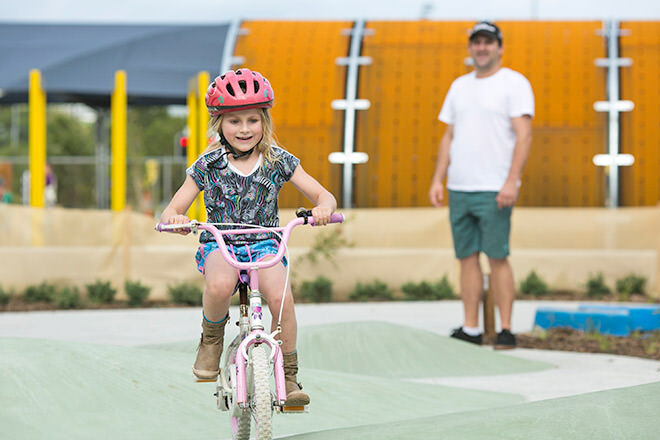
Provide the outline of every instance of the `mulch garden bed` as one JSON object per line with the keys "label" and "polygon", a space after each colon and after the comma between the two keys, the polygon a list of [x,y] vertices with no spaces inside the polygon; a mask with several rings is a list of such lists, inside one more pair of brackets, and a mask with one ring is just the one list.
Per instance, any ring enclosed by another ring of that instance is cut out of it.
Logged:
{"label": "mulch garden bed", "polygon": [[660,360],[660,331],[635,333],[627,337],[614,336],[597,333],[588,333],[568,328],[555,328],[544,331],[536,331],[529,333],[516,335],[518,347],[525,348],[567,351],[589,353],[605,353]]}
{"label": "mulch garden bed", "polygon": [[0,305],[0,312],[18,312],[41,311],[70,310],[116,309],[156,308],[169,308],[182,307],[183,305],[162,300],[160,301],[146,301],[142,304],[138,306],[134,306],[128,305],[127,301],[114,301],[111,303],[81,303],[79,307],[68,309],[62,309],[57,307],[54,303],[48,302],[27,302],[18,297],[13,297],[6,305]]}

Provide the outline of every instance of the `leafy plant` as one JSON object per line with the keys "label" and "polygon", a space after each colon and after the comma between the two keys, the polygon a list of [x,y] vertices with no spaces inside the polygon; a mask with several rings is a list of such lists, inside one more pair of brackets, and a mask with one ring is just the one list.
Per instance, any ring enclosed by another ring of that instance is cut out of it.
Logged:
{"label": "leafy plant", "polygon": [[43,282],[41,284],[28,286],[23,293],[23,297],[25,301],[29,303],[40,302],[51,302],[54,300],[56,289],[54,285]]}
{"label": "leafy plant", "polygon": [[603,272],[599,272],[598,274],[594,275],[590,275],[586,283],[587,296],[597,298],[603,297],[601,296],[611,293],[610,288],[605,284]]}
{"label": "leafy plant", "polygon": [[0,286],[0,305],[4,305],[8,304],[11,299],[11,295],[12,296],[10,292],[6,291]]}
{"label": "leafy plant", "polygon": [[301,260],[306,260],[312,263],[317,263],[320,258],[326,259],[336,266],[335,257],[338,250],[344,247],[351,247],[353,244],[347,240],[343,233],[343,229],[339,224],[335,227],[330,228],[326,231],[322,231],[315,235],[311,248],[301,257]]}
{"label": "leafy plant", "polygon": [[146,299],[150,295],[151,288],[142,284],[138,281],[132,282],[134,281],[127,280],[124,285],[126,293],[128,297],[128,305],[135,306],[142,305]]}
{"label": "leafy plant", "polygon": [[623,295],[628,296],[632,294],[645,294],[644,289],[646,282],[646,278],[642,276],[634,274],[630,274],[623,278],[617,280],[615,286],[618,293]]}
{"label": "leafy plant", "polygon": [[101,304],[107,304],[113,302],[116,294],[117,290],[112,287],[109,281],[104,282],[99,280],[91,284],[86,285],[87,291],[87,296],[88,300],[94,303]]}
{"label": "leafy plant", "polygon": [[78,287],[64,287],[58,290],[57,291],[54,298],[54,303],[57,308],[66,309],[70,309],[79,308],[81,305],[81,299]]}
{"label": "leafy plant", "polygon": [[375,279],[373,282],[364,284],[358,282],[356,286],[349,296],[349,299],[357,301],[384,301],[393,300],[392,291],[385,283]]}
{"label": "leafy plant", "polygon": [[301,298],[306,302],[311,302],[315,303],[328,302],[332,301],[332,281],[323,276],[318,276],[314,281],[305,281],[301,284],[300,293]]}
{"label": "leafy plant", "polygon": [[173,303],[191,305],[202,305],[202,297],[203,293],[201,288],[194,284],[188,282],[184,282],[173,286],[168,286],[168,294]]}
{"label": "leafy plant", "polygon": [[549,289],[547,284],[533,269],[527,276],[520,284],[520,289],[522,293],[534,296],[541,296],[547,294]]}
{"label": "leafy plant", "polygon": [[601,351],[606,352],[610,351],[613,347],[613,343],[611,338],[606,335],[594,331],[586,332],[586,338],[593,340],[597,342]]}
{"label": "leafy plant", "polygon": [[454,299],[456,296],[456,294],[453,287],[449,281],[447,275],[444,275],[442,279],[438,282],[433,285],[435,293],[435,299]]}
{"label": "leafy plant", "polygon": [[439,281],[432,284],[425,281],[418,283],[409,282],[403,285],[401,288],[404,293],[404,299],[409,300],[432,300],[451,299],[455,297],[455,293],[446,275]]}

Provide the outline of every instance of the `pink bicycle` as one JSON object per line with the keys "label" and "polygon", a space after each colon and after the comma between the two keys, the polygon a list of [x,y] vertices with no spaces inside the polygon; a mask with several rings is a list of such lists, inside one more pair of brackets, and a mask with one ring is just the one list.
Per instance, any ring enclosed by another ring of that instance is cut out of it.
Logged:
{"label": "pink bicycle", "polygon": [[[199,230],[211,232],[225,260],[239,271],[239,333],[224,352],[221,371],[217,378],[216,395],[218,409],[231,412],[233,440],[248,440],[250,436],[251,421],[254,420],[256,439],[261,440],[272,440],[272,415],[274,411],[282,413],[291,412],[305,412],[305,407],[285,407],[286,395],[282,354],[279,341],[274,337],[282,331],[280,326],[284,301],[289,279],[289,266],[287,266],[287,273],[276,330],[271,335],[265,331],[262,319],[262,304],[258,278],[258,270],[274,266],[288,253],[287,245],[292,229],[297,226],[305,224],[314,225],[314,219],[309,211],[300,208],[296,213],[297,217],[283,227],[267,228],[255,225],[202,223],[195,221],[185,224],[169,225],[160,223],[155,227],[159,231],[170,231],[180,229],[188,229],[195,234]],[[272,233],[279,237],[280,243],[277,254],[259,261],[240,262],[228,251],[223,236],[263,232]],[[344,221],[343,214],[332,214],[330,223],[340,223]],[[241,229],[218,229],[216,225],[236,227]],[[271,377],[274,377],[274,393],[271,384]]]}

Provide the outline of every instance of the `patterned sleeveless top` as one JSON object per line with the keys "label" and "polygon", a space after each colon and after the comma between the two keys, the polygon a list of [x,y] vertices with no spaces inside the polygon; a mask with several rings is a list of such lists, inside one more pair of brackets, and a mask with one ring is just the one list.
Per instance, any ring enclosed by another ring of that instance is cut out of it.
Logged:
{"label": "patterned sleeveless top", "polygon": [[[271,162],[260,156],[260,162],[264,161],[249,175],[242,175],[229,164],[226,156],[222,156],[223,148],[216,149],[205,154],[186,170],[203,193],[208,222],[217,223],[245,223],[271,227],[279,226],[279,217],[277,200],[279,192],[285,182],[289,180],[300,162],[298,158],[281,148],[273,145],[274,154],[277,160]],[[238,245],[273,238],[273,234],[261,233],[227,236],[225,241]],[[213,236],[205,230],[200,237],[200,243],[214,241]],[[219,227],[223,229],[230,229],[233,227]]]}

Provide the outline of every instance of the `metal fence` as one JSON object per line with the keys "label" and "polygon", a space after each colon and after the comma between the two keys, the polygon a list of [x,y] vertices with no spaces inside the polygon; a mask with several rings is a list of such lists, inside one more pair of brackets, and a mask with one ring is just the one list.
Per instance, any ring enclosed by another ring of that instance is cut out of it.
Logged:
{"label": "metal fence", "polygon": [[[57,184],[57,205],[69,208],[92,209],[90,208],[107,209],[110,205],[110,158],[106,156],[49,156],[46,162],[51,165]],[[174,156],[149,156],[127,159],[127,204],[135,211],[157,215],[167,204],[185,178],[186,158]],[[11,183],[7,182],[6,186],[13,194],[15,203],[29,204],[28,156],[0,156],[0,164],[8,164],[11,170]]]}

